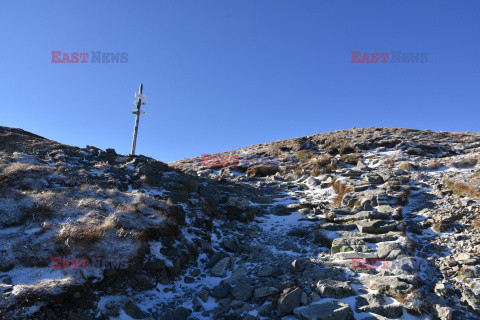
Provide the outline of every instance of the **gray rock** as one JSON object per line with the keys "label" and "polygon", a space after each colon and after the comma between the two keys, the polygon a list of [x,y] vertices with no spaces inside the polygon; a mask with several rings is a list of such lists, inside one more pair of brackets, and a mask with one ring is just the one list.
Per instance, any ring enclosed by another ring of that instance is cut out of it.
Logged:
{"label": "gray rock", "polygon": [[309,303],[308,296],[306,292],[302,292],[301,296],[300,301],[302,305],[308,305]]}
{"label": "gray rock", "polygon": [[198,312],[203,310],[203,307],[201,303],[198,298],[199,297],[194,297],[193,301],[192,302],[192,306],[194,311]]}
{"label": "gray rock", "polygon": [[373,306],[379,306],[384,304],[385,303],[385,299],[384,295],[380,294],[366,294],[356,297],[356,301],[355,308],[360,313],[359,308],[370,305]]}
{"label": "gray rock", "polygon": [[207,266],[211,268],[212,267],[216,264],[222,259],[224,258],[228,258],[229,256],[227,253],[223,252],[214,252],[211,256],[207,265]]}
{"label": "gray rock", "polygon": [[294,260],[291,265],[293,270],[296,272],[301,272],[302,269],[298,260]]}
{"label": "gray rock", "polygon": [[352,178],[356,177],[360,177],[363,173],[363,172],[359,170],[355,170],[349,169],[342,173],[343,176],[348,177],[352,177]]}
{"label": "gray rock", "polygon": [[245,211],[248,209],[249,205],[249,201],[238,197],[230,196],[227,201],[226,206],[230,206],[235,207],[243,211]]}
{"label": "gray rock", "polygon": [[221,244],[227,251],[234,252],[238,250],[238,247],[236,242],[233,237],[229,237],[224,239]]}
{"label": "gray rock", "polygon": [[325,279],[326,280],[321,280],[317,282],[316,287],[316,292],[323,298],[334,298],[338,299],[356,295],[355,290],[350,287],[348,283],[340,281]]}
{"label": "gray rock", "polygon": [[401,305],[397,305],[389,304],[391,305],[375,306],[367,306],[360,308],[360,312],[369,312],[377,314],[384,316],[388,318],[400,318],[403,314],[403,306]]}
{"label": "gray rock", "polygon": [[234,270],[233,270],[231,278],[233,280],[235,280],[247,274],[247,268],[243,266],[239,266],[239,267]]}
{"label": "gray rock", "polygon": [[394,208],[388,205],[381,205],[376,207],[377,212],[381,213],[385,213],[390,215],[394,212]]}
{"label": "gray rock", "polygon": [[414,288],[411,284],[401,281],[396,277],[380,276],[365,276],[359,280],[369,289],[373,290],[377,290],[382,293],[387,295],[393,297],[410,292]]}
{"label": "gray rock", "polygon": [[376,199],[377,204],[378,206],[385,205],[389,205],[393,202],[395,202],[395,201],[391,199],[388,195],[384,194],[379,194]]}
{"label": "gray rock", "polygon": [[433,309],[433,315],[438,318],[442,320],[452,320],[453,318],[453,314],[451,308],[443,306],[436,304]]}
{"label": "gray rock", "polygon": [[175,309],[167,311],[163,317],[160,319],[165,320],[187,320],[192,312],[191,310],[184,307],[179,307]]}
{"label": "gray rock", "polygon": [[394,259],[400,256],[405,254],[403,246],[399,243],[395,242],[387,242],[385,243],[379,243],[377,247],[377,254],[380,259]]}
{"label": "gray rock", "polygon": [[375,243],[393,241],[397,240],[398,238],[399,233],[395,232],[391,232],[384,234],[374,235],[376,234],[360,234],[356,232],[353,232],[341,231],[337,233],[340,237],[344,238],[353,239],[359,239],[369,243]]}
{"label": "gray rock", "polygon": [[232,293],[234,297],[236,300],[246,302],[252,295],[253,290],[252,286],[246,283],[240,283],[234,287]]}
{"label": "gray rock", "polygon": [[270,276],[275,272],[275,268],[271,266],[267,265],[262,265],[259,270],[257,274],[257,276],[262,277],[266,277]]}
{"label": "gray rock", "polygon": [[218,285],[211,290],[210,295],[215,298],[217,299],[221,299],[226,297],[230,292],[228,288],[226,286]]}
{"label": "gray rock", "polygon": [[379,294],[366,294],[356,298],[356,303],[355,308],[357,312],[369,312],[374,313],[390,318],[397,318],[403,315],[403,305],[384,305],[385,299],[383,295]]}
{"label": "gray rock", "polygon": [[256,298],[260,298],[272,295],[279,292],[280,291],[276,288],[272,287],[259,287],[261,288],[256,288],[254,291],[254,297]]}
{"label": "gray rock", "polygon": [[300,306],[302,293],[304,293],[302,289],[300,288],[295,288],[293,289],[288,289],[283,292],[278,301],[278,311],[280,315],[283,315],[290,314],[294,309],[295,308]]}
{"label": "gray rock", "polygon": [[207,302],[208,300],[209,294],[209,290],[206,288],[202,288],[197,294],[196,296],[202,300],[203,302]]}
{"label": "gray rock", "polygon": [[480,297],[474,294],[473,291],[468,288],[464,287],[463,290],[461,300],[467,302],[473,309],[478,310],[480,309]]}
{"label": "gray rock", "polygon": [[381,175],[374,173],[370,173],[372,174],[367,174],[365,177],[365,179],[368,183],[373,184],[381,184],[385,181],[384,180]]}
{"label": "gray rock", "polygon": [[380,234],[389,232],[397,229],[397,225],[398,223],[394,221],[374,220],[369,220],[365,221],[357,221],[356,224],[358,228],[361,233]]}
{"label": "gray rock", "polygon": [[342,205],[345,206],[353,206],[359,199],[359,194],[354,192],[346,193],[342,200]]}
{"label": "gray rock", "polygon": [[352,252],[350,251],[359,252],[371,252],[374,250],[366,246],[364,241],[360,239],[351,239],[337,238],[332,241],[332,245],[331,250],[332,254],[338,253],[341,252]]}
{"label": "gray rock", "polygon": [[356,229],[356,225],[352,223],[353,224],[347,224],[329,223],[323,223],[319,225],[319,228],[324,230],[331,231],[351,231]]}
{"label": "gray rock", "polygon": [[340,217],[335,218],[334,222],[344,222],[360,220],[373,219],[379,219],[384,220],[389,218],[389,215],[385,213],[376,212],[372,211],[362,211],[358,213],[353,215]]}
{"label": "gray rock", "polygon": [[303,320],[336,320],[340,319],[345,320],[354,320],[354,315],[353,311],[349,305],[338,301],[330,301],[332,302],[318,303],[312,304],[306,307],[299,307],[294,309],[294,313],[297,318]]}
{"label": "gray rock", "polygon": [[227,258],[223,258],[217,263],[216,263],[212,269],[212,276],[219,277],[225,277],[227,273],[227,271],[230,265],[230,259],[229,257]]}
{"label": "gray rock", "polygon": [[148,318],[148,314],[143,311],[135,304],[130,300],[129,300],[122,308],[126,314],[135,319],[143,319]]}

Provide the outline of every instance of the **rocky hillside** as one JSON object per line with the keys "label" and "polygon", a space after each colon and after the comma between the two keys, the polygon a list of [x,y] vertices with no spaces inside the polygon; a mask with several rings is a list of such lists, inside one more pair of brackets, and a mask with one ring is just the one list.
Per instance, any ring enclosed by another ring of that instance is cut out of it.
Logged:
{"label": "rocky hillside", "polygon": [[66,146],[17,129],[0,127],[0,317],[7,319],[480,319],[480,134],[439,132],[386,128],[352,129],[269,143],[167,164],[142,156],[121,156],[111,149],[81,148]]}

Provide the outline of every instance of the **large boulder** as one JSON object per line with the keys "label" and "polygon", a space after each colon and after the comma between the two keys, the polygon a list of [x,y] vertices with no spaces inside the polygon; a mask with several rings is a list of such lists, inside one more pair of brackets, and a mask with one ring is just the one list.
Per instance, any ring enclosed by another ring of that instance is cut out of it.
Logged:
{"label": "large boulder", "polygon": [[386,296],[394,297],[405,294],[409,292],[413,289],[412,285],[402,281],[399,278],[391,276],[366,276],[361,278],[361,282],[370,290],[377,290],[381,293],[388,295]]}
{"label": "large boulder", "polygon": [[355,290],[350,287],[347,282],[325,279],[326,280],[321,280],[317,282],[316,288],[316,292],[318,293],[321,298],[334,298],[339,299],[355,295],[356,294]]}
{"label": "large boulder", "polygon": [[388,318],[397,318],[402,316],[403,312],[403,306],[398,304],[394,305],[384,305],[386,301],[382,294],[366,294],[356,298],[356,302],[355,306],[356,312],[360,313],[365,312],[369,312],[377,314],[384,316]]}
{"label": "large boulder", "polygon": [[405,254],[403,246],[400,243],[396,242],[387,242],[383,243],[379,243],[377,247],[377,254],[380,259],[394,259]]}
{"label": "large boulder", "polygon": [[284,290],[284,291],[281,295],[279,300],[278,301],[278,311],[280,315],[284,315],[289,314],[297,307],[299,307],[301,302],[301,298],[303,291],[301,288],[291,288]]}

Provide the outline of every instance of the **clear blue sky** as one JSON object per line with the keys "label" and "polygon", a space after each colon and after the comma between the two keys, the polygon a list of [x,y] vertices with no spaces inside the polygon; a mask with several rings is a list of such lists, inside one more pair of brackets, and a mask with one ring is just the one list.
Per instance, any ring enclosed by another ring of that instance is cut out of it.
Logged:
{"label": "clear blue sky", "polygon": [[[0,125],[18,127],[70,145],[94,145],[101,148],[113,147],[120,153],[129,154],[134,122],[134,94],[140,82],[144,82],[144,93],[147,97],[146,115],[141,117],[137,152],[168,162],[265,142],[354,127],[386,126],[455,131],[479,131],[480,71],[480,1],[285,1],[281,0],[239,1],[220,0],[216,1],[0,1],[0,94]],[[66,52],[128,52],[128,64],[51,64],[51,50]],[[428,63],[351,64],[351,51],[374,52],[396,52],[428,52]]]}

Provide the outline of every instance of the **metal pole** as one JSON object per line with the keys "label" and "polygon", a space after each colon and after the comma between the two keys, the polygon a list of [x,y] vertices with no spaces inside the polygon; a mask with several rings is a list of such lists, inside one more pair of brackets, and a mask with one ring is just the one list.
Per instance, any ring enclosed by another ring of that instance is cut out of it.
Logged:
{"label": "metal pole", "polygon": [[[131,154],[134,155],[135,153],[136,143],[138,131],[139,120],[140,116],[141,100],[142,99],[138,99],[138,102],[136,108],[137,109],[135,123],[133,138],[132,145]],[[143,90],[143,84],[140,84],[139,90],[139,94],[142,94]]]}

